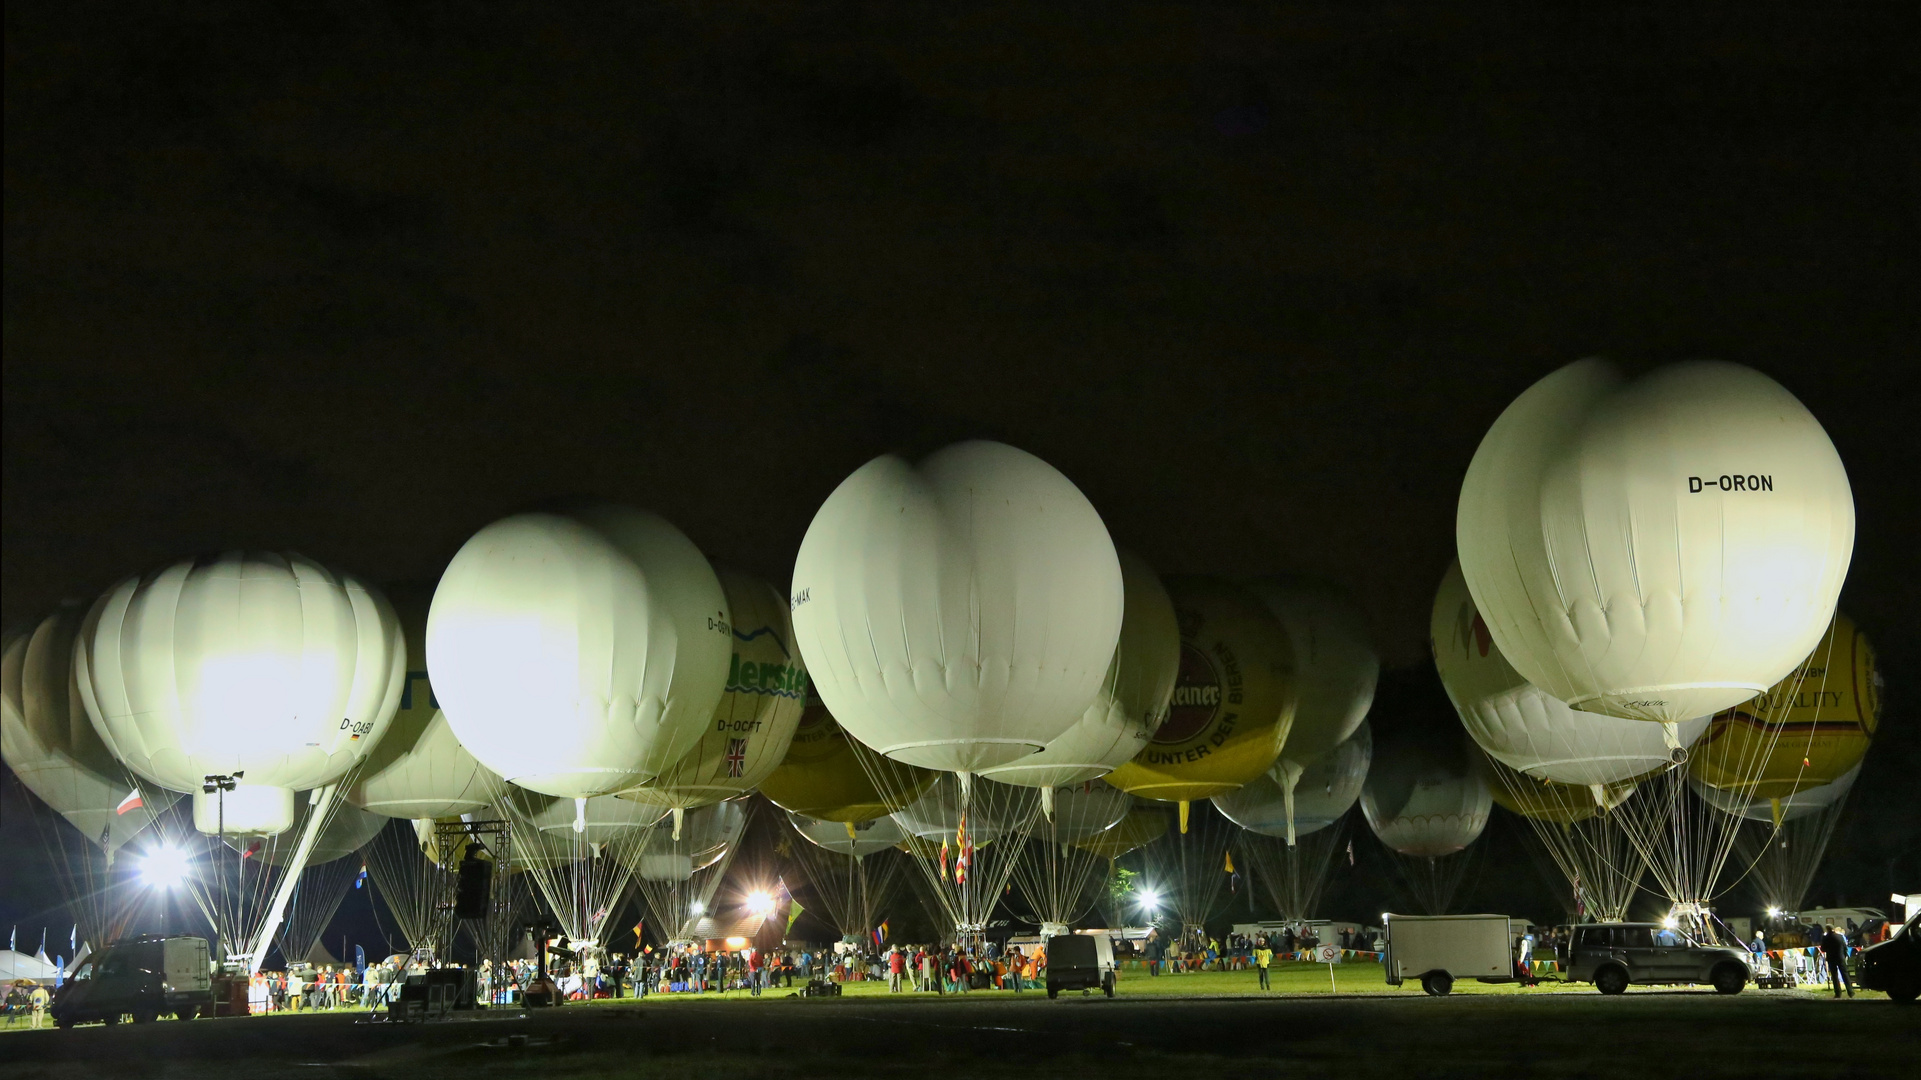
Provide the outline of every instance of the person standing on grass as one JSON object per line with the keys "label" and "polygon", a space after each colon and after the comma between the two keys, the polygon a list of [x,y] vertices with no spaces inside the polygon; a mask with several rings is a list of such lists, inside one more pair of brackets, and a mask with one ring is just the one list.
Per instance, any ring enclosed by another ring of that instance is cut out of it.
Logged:
{"label": "person standing on grass", "polygon": [[1844,988],[1849,999],[1855,995],[1845,967],[1848,951],[1847,941],[1834,926],[1829,926],[1819,942],[1821,950],[1826,960],[1834,997],[1839,999]]}
{"label": "person standing on grass", "polygon": [[1255,947],[1254,958],[1258,973],[1259,988],[1263,990],[1270,990],[1270,968],[1274,959],[1274,953],[1263,940]]}
{"label": "person standing on grass", "polygon": [[905,971],[905,958],[897,944],[890,947],[887,959],[888,968],[889,992],[897,994],[902,992],[902,978]]}

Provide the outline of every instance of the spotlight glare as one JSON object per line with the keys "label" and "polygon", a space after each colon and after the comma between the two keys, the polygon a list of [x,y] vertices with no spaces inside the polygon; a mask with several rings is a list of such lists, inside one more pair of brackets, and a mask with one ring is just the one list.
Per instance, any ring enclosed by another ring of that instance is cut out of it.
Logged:
{"label": "spotlight glare", "polygon": [[764,891],[756,890],[748,895],[746,902],[747,909],[752,915],[765,916],[771,913],[774,905],[773,898]]}
{"label": "spotlight glare", "polygon": [[142,880],[151,887],[162,889],[172,889],[184,880],[189,870],[189,857],[187,852],[177,846],[163,845],[150,850],[143,859],[139,871]]}

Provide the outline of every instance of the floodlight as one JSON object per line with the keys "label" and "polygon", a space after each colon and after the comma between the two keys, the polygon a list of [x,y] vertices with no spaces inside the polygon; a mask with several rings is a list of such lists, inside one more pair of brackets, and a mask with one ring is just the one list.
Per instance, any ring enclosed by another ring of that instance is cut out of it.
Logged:
{"label": "floodlight", "polygon": [[183,881],[189,870],[190,858],[187,852],[177,846],[163,845],[150,850],[143,859],[139,871],[141,877],[149,886],[162,889],[171,889]]}
{"label": "floodlight", "polygon": [[1767,917],[1771,919],[1779,917],[1782,913],[1782,909],[1770,906],[1766,911]]}
{"label": "floodlight", "polygon": [[1678,924],[1676,919],[1671,915],[1663,919],[1662,924],[1664,927],[1671,930],[1676,928]]}
{"label": "floodlight", "polygon": [[704,903],[697,899],[690,903],[690,911],[694,916],[698,916],[704,913]]}
{"label": "floodlight", "polygon": [[772,897],[764,891],[757,890],[749,894],[746,900],[746,907],[751,914],[765,916],[773,910],[774,902]]}
{"label": "floodlight", "polygon": [[1149,888],[1140,890],[1139,895],[1139,899],[1140,905],[1144,908],[1151,909],[1157,906],[1160,898],[1155,890]]}

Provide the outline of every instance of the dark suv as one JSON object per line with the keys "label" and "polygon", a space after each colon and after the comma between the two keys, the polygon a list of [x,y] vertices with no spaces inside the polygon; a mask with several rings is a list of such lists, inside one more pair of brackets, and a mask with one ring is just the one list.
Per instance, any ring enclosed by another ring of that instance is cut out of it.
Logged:
{"label": "dark suv", "polygon": [[1752,976],[1749,954],[1742,949],[1696,942],[1680,931],[1647,922],[1578,925],[1567,948],[1567,980],[1590,981],[1604,994],[1621,994],[1631,984],[1706,983],[1725,995],[1740,993]]}
{"label": "dark suv", "polygon": [[1858,955],[1857,982],[1864,988],[1886,992],[1895,1002],[1912,1003],[1921,993],[1921,941],[1917,941],[1917,934],[1921,934],[1921,911],[1917,911],[1888,939],[1865,949]]}

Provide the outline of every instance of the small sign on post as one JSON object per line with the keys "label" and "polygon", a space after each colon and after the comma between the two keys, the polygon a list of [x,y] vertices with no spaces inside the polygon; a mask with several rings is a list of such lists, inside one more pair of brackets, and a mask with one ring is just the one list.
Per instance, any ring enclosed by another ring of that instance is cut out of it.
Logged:
{"label": "small sign on post", "polygon": [[1322,944],[1316,948],[1316,958],[1329,966],[1331,992],[1338,992],[1338,988],[1335,980],[1334,965],[1342,961],[1342,950],[1335,944]]}

